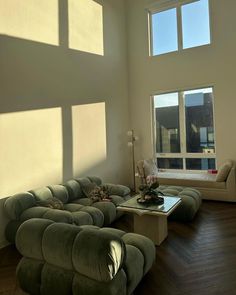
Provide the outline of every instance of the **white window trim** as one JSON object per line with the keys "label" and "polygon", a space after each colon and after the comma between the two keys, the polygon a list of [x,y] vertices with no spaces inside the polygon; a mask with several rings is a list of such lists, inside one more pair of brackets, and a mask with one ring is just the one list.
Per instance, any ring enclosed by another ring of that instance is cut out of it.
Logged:
{"label": "white window trim", "polygon": [[[151,95],[151,100],[152,114],[151,118],[152,122],[153,146],[153,153],[154,159],[161,158],[179,158],[183,159],[183,164],[183,169],[159,169],[162,171],[176,172],[185,173],[206,173],[206,170],[186,170],[186,162],[184,159],[189,158],[214,158],[215,160],[216,170],[217,168],[217,160],[216,156],[217,152],[216,150],[217,148],[215,126],[215,119],[214,86],[209,84],[201,87],[199,86],[190,88],[186,86],[185,90],[181,89],[168,91],[163,92],[163,91],[156,92],[156,93]],[[212,88],[213,98],[213,123],[214,133],[215,153],[187,153],[186,148],[186,138],[185,117],[185,113],[184,102],[182,93],[185,91],[189,91],[194,90],[203,89],[206,88]],[[178,93],[179,99],[179,121],[180,141],[180,145],[181,153],[156,153],[156,143],[157,139],[156,134],[156,124],[155,113],[154,100],[154,96],[163,94],[167,94],[170,93]]]}
{"label": "white window trim", "polygon": [[[183,48],[183,38],[182,23],[182,19],[181,6],[200,1],[198,0],[164,0],[149,6],[146,9],[148,16],[148,25],[149,55],[150,57],[154,57],[163,55],[175,52],[179,52],[185,50],[204,46],[208,46],[212,44],[212,33],[211,6],[211,0],[208,0],[209,8],[209,28],[210,40],[209,44],[205,44],[192,47],[188,48]],[[153,53],[153,40],[152,35],[153,37],[152,26],[152,14],[153,14],[167,10],[172,8],[176,8],[177,18],[177,32],[178,50],[169,52],[167,52],[155,55]]]}
{"label": "white window trim", "polygon": [[150,13],[152,14],[155,13],[172,8],[180,6],[191,3],[199,1],[200,0],[162,0],[164,1],[160,1],[157,3],[152,4],[146,7],[146,10]]}

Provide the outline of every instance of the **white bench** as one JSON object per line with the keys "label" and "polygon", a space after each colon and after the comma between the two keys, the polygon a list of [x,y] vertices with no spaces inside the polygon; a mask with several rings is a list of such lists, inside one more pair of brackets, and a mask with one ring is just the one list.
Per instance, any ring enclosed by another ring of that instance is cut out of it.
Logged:
{"label": "white bench", "polygon": [[161,172],[157,170],[157,168],[153,167],[155,164],[153,160],[141,160],[138,164],[138,173],[141,179],[145,177],[150,174],[157,174],[159,183],[161,185],[170,185],[190,187],[194,188],[201,192],[203,199],[225,201],[232,201],[236,202],[236,183],[235,166],[232,161],[226,161],[219,169],[218,174],[202,173],[191,173]]}

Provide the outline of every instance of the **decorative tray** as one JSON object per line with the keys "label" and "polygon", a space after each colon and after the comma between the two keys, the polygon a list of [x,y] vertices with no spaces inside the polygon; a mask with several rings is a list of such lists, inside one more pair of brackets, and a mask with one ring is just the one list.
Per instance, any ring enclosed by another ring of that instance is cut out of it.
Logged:
{"label": "decorative tray", "polygon": [[148,205],[162,205],[164,203],[164,199],[163,197],[159,197],[147,199],[144,199],[141,197],[137,199],[137,201],[139,204]]}

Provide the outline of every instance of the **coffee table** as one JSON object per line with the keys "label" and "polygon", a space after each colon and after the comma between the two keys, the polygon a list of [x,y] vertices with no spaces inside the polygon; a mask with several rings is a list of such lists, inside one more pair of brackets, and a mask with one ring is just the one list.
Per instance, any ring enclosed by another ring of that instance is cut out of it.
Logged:
{"label": "coffee table", "polygon": [[168,234],[167,217],[179,206],[181,202],[181,198],[175,197],[164,196],[164,204],[160,205],[146,205],[138,203],[137,200],[141,195],[136,195],[136,196],[125,202],[121,204],[117,207],[117,210],[134,214],[134,232],[140,234],[144,235],[150,238],[156,245],[160,245],[165,238],[166,238]]}

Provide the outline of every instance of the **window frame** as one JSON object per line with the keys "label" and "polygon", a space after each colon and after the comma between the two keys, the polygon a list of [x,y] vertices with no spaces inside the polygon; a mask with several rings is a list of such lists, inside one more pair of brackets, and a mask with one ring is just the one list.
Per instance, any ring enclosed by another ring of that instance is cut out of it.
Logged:
{"label": "window frame", "polygon": [[[148,31],[149,55],[150,57],[154,57],[163,55],[171,53],[184,51],[187,50],[204,46],[208,46],[212,44],[212,34],[211,5],[211,0],[208,0],[209,14],[209,34],[210,34],[209,38],[210,42],[207,44],[200,45],[192,47],[187,48],[183,48],[183,40],[182,19],[182,15],[181,8],[183,5],[193,3],[198,1],[200,0],[165,0],[158,3],[156,3],[150,6],[145,10],[147,10],[148,24]],[[156,13],[162,12],[173,8],[176,8],[177,22],[177,34],[178,48],[176,51],[172,51],[154,55],[153,52],[153,32],[152,15]]]}
{"label": "window frame", "polygon": [[[211,158],[215,159],[215,165],[217,170],[217,150],[215,120],[215,110],[214,85],[208,85],[192,87],[187,87],[183,89],[172,90],[168,91],[157,91],[151,95],[151,105],[152,113],[151,117],[152,123],[152,133],[153,149],[153,153],[154,159],[161,158],[179,158],[183,159],[183,169],[174,169],[160,168],[161,171],[177,172],[182,173],[187,173],[185,172],[194,173],[206,173],[206,170],[195,170],[186,169],[186,159],[190,158],[191,159],[202,159],[202,158],[206,159]],[[212,88],[213,98],[212,113],[213,111],[213,121],[215,152],[213,153],[187,153],[186,146],[187,148],[186,131],[186,127],[184,97],[183,93],[186,91],[198,90],[199,89],[203,89],[206,88]],[[154,100],[155,96],[163,94],[169,94],[171,93],[178,93],[179,107],[179,120],[180,142],[180,153],[157,153],[156,150],[157,135],[156,132],[156,116],[155,111]]]}

